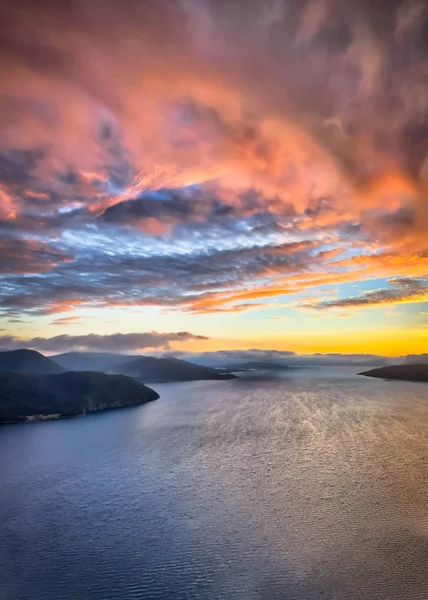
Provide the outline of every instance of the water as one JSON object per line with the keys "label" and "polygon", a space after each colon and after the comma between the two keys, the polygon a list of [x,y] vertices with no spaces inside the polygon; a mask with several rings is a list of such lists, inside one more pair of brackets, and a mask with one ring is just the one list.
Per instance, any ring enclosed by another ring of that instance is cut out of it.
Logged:
{"label": "water", "polygon": [[61,421],[0,427],[0,598],[6,600],[104,600],[108,599],[181,600],[201,599],[248,600],[427,600],[428,589],[428,385],[359,378],[350,369],[300,371],[270,379],[250,377],[242,380],[155,385],[162,399],[149,405]]}

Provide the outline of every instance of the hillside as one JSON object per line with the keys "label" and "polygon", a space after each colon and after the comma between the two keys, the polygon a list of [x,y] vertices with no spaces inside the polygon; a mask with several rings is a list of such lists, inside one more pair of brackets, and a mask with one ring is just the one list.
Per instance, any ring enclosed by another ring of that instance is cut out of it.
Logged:
{"label": "hillside", "polygon": [[27,373],[50,374],[62,373],[65,370],[60,365],[36,351],[27,349],[20,349],[18,350],[0,352],[0,372],[5,371],[16,373]]}
{"label": "hillside", "polygon": [[55,418],[80,415],[96,411],[141,404],[159,398],[156,392],[133,379],[122,375],[109,375],[92,372],[65,372],[60,374],[46,375],[6,373],[0,373],[0,423],[14,422],[47,418]]}
{"label": "hillside", "polygon": [[116,371],[122,373],[129,375],[142,381],[153,382],[189,381],[200,380],[222,380],[235,378],[235,376],[229,373],[220,372],[214,368],[201,366],[185,361],[173,358],[159,358],[144,356],[132,361],[123,363],[116,366]]}
{"label": "hillside", "polygon": [[129,356],[123,355],[116,353],[76,352],[69,352],[67,353],[59,354],[51,357],[51,359],[65,369],[75,371],[88,371],[109,372],[116,369],[114,368],[119,364],[125,364],[125,362],[137,359],[137,355]]}
{"label": "hillside", "polygon": [[420,382],[428,382],[428,364],[421,364],[412,364],[396,365],[374,369],[360,373],[359,374],[369,377],[373,377],[394,380],[398,380]]}

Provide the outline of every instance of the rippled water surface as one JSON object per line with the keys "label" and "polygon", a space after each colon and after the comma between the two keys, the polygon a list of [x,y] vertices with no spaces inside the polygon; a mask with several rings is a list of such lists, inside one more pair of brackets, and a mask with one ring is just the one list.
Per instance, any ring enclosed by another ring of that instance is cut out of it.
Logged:
{"label": "rippled water surface", "polygon": [[357,378],[349,369],[331,371],[301,371],[276,379],[250,378],[230,381],[155,385],[162,399],[148,405],[63,421],[6,426],[0,429],[0,598],[7,600],[205,599],[274,600],[426,600],[428,596],[428,385]]}

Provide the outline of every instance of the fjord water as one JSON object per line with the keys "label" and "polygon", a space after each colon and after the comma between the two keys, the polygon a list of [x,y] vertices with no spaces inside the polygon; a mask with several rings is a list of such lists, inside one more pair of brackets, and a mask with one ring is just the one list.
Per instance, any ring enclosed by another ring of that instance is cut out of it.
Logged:
{"label": "fjord water", "polygon": [[249,377],[240,380],[154,385],[162,399],[146,405],[64,421],[6,426],[0,429],[0,598],[7,600],[205,599],[246,600],[364,600],[427,599],[428,591],[428,385],[357,378],[355,368],[299,370],[273,378]]}

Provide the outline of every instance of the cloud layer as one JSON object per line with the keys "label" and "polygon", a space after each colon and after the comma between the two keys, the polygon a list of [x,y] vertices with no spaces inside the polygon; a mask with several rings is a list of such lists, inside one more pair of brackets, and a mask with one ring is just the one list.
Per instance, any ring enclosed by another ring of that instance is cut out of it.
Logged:
{"label": "cloud layer", "polygon": [[47,338],[40,337],[28,339],[11,336],[0,336],[0,349],[5,350],[12,350],[24,347],[50,353],[58,353],[72,350],[85,351],[95,351],[125,353],[131,351],[160,349],[167,350],[171,342],[185,342],[191,340],[208,340],[206,336],[195,335],[189,332],[165,333],[154,332],[102,335],[97,334],[75,335],[59,335]]}
{"label": "cloud layer", "polygon": [[[0,314],[11,318],[63,314],[80,307],[153,306],[195,314],[243,312],[263,307],[268,298],[317,292],[317,300],[295,302],[296,307],[328,310],[427,300],[428,228],[428,48],[425,34],[428,21],[428,9],[423,1],[316,0],[255,2],[196,0],[129,2],[92,0],[58,3],[42,0],[37,5],[5,3],[0,9]],[[383,289],[325,299],[325,285],[344,285],[378,278],[391,280]],[[65,326],[66,315],[54,321]]]}
{"label": "cloud layer", "polygon": [[[239,365],[248,362],[269,362],[292,367],[303,366],[317,367],[328,366],[356,366],[379,365],[386,364],[392,360],[387,357],[373,354],[320,353],[308,354],[299,354],[292,351],[280,350],[274,350],[251,349],[247,350],[226,350],[217,352],[189,353],[184,352],[180,353],[180,357],[199,364],[218,367],[226,367],[229,365]],[[414,362],[417,362],[418,357],[414,357]],[[168,352],[164,355],[168,356]]]}

